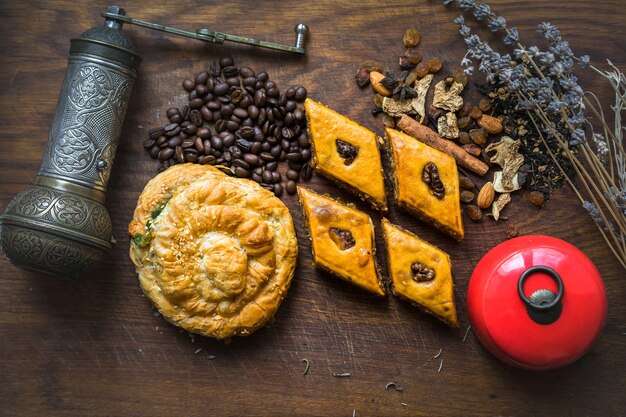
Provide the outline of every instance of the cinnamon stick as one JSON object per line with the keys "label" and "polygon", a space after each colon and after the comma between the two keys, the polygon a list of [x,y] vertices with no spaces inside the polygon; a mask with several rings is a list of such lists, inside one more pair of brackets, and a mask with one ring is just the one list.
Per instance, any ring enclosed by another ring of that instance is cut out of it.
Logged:
{"label": "cinnamon stick", "polygon": [[439,136],[436,132],[412,118],[404,114],[397,123],[397,127],[407,134],[432,147],[451,156],[456,160],[457,164],[481,176],[485,174],[489,168],[487,164],[469,154],[459,146],[450,141]]}

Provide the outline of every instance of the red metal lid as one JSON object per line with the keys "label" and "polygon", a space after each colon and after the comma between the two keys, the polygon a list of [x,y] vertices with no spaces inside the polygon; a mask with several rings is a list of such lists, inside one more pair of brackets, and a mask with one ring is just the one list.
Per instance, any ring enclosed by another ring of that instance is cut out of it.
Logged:
{"label": "red metal lid", "polygon": [[527,369],[546,370],[564,366],[580,358],[591,346],[599,334],[604,324],[607,308],[605,287],[598,271],[588,257],[569,243],[553,237],[537,235],[530,235],[509,240],[495,247],[483,257],[476,267],[470,279],[467,295],[469,317],[475,334],[484,346],[498,358],[511,365]]}

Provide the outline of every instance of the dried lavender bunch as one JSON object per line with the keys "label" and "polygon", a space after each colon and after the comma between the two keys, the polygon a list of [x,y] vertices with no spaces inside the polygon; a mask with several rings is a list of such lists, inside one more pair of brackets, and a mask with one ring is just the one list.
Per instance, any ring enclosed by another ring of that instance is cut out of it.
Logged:
{"label": "dried lavender bunch", "polygon": [[[462,15],[455,19],[467,47],[467,52],[461,63],[468,75],[472,75],[474,61],[478,62],[478,69],[484,73],[488,84],[486,90],[505,113],[513,127],[508,133],[519,138],[525,146],[525,154],[530,161],[550,160],[550,164],[543,165],[541,175],[548,175],[548,182],[558,185],[558,178],[549,179],[557,171],[563,180],[570,184],[585,210],[589,212],[606,242],[621,264],[626,269],[626,154],[624,150],[621,114],[626,108],[626,80],[622,72],[609,62],[610,71],[602,71],[590,64],[588,56],[576,56],[555,26],[546,22],[539,24],[538,30],[548,40],[548,48],[544,52],[536,46],[525,47],[520,43],[518,29],[508,26],[504,17],[494,14],[489,5],[471,0],[456,0],[458,6],[462,11],[470,13],[478,21],[486,21],[490,31],[504,33],[503,44],[511,46],[512,52],[501,54],[471,31]],[[615,93],[615,103],[611,107],[614,113],[615,124],[612,129],[607,124],[600,101],[593,93],[583,91],[573,70],[575,62],[582,68],[590,68],[607,79]],[[594,119],[585,115],[585,110],[591,110]],[[454,0],[443,0],[444,5],[451,4]],[[530,184],[536,186],[540,181],[535,176],[535,183]],[[594,127],[601,131],[594,133]]]}

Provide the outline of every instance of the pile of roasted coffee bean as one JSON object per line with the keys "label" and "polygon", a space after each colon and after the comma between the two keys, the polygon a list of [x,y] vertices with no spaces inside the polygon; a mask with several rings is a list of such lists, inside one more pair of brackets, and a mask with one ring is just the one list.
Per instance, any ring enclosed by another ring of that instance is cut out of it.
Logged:
{"label": "pile of roasted coffee bean", "polygon": [[[160,172],[175,164],[187,162],[226,167],[231,173],[240,178],[250,178],[280,197],[284,190],[291,194],[296,193],[296,182],[300,179],[309,179],[312,175],[310,143],[306,127],[306,116],[302,105],[308,93],[302,86],[288,88],[282,94],[265,70],[257,73],[247,66],[235,66],[232,58],[226,57],[211,64],[208,69],[200,72],[192,79],[185,79],[181,85],[188,93],[188,104],[166,110],[169,122],[166,126],[150,130],[148,139],[142,144],[152,157],[161,161]],[[285,162],[288,167],[279,169]]]}

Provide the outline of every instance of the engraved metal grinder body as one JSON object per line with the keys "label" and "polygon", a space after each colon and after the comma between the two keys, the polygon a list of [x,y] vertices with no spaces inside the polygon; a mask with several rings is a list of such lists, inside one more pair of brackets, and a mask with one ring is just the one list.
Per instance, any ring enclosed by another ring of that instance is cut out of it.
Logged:
{"label": "engraved metal grinder body", "polygon": [[[71,41],[69,60],[50,132],[45,156],[33,186],[20,193],[13,199],[0,219],[0,245],[6,257],[14,264],[24,268],[61,276],[76,276],[103,259],[113,244],[111,219],[104,205],[106,190],[128,104],[136,77],[140,59],[130,38],[121,30],[122,22],[108,17],[102,26],[92,28]],[[124,9],[111,5],[107,12],[124,15]]]}

